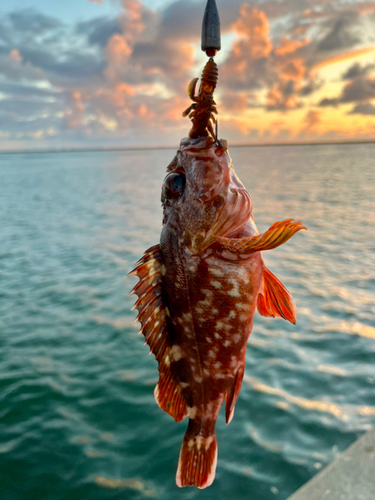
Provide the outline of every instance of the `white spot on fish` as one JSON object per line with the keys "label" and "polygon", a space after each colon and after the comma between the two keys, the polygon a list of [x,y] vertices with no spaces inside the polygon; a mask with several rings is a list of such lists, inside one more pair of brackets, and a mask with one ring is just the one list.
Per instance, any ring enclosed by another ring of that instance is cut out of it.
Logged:
{"label": "white spot on fish", "polygon": [[164,277],[166,274],[166,268],[164,264],[162,264],[161,269],[161,273]]}
{"label": "white spot on fish", "polygon": [[185,313],[187,314],[183,314],[182,317],[184,321],[190,321],[192,320],[192,316],[191,313]]}
{"label": "white spot on fish", "polygon": [[224,347],[230,347],[228,346],[232,343],[228,340],[227,340],[223,343]]}
{"label": "white spot on fish", "polygon": [[218,321],[217,321],[216,325],[216,329],[218,330],[222,330],[224,328],[225,324],[220,320]]}
{"label": "white spot on fish", "polygon": [[170,366],[170,359],[168,355],[165,357],[165,364],[168,366]]}
{"label": "white spot on fish", "polygon": [[207,452],[208,450],[209,449],[211,445],[214,440],[214,436],[212,435],[213,436],[209,436],[206,440],[206,445],[205,447]]}
{"label": "white spot on fish", "polygon": [[217,340],[220,340],[221,338],[221,337],[219,333],[218,334],[216,331],[214,335]]}
{"label": "white spot on fish", "polygon": [[211,344],[213,341],[210,337],[206,337],[206,341]]}
{"label": "white spot on fish", "polygon": [[199,301],[198,304],[203,307],[210,307],[211,305],[211,300],[210,302],[207,298],[203,301]]}
{"label": "white spot on fish", "polygon": [[236,343],[240,342],[241,338],[241,335],[240,334],[237,334],[233,335],[233,341]]}
{"label": "white spot on fish", "polygon": [[203,314],[204,312],[204,310],[203,309],[199,307],[195,307],[195,312],[198,314]]}
{"label": "white spot on fish", "polygon": [[216,289],[220,289],[222,288],[222,284],[220,282],[216,281],[211,281],[210,284]]}
{"label": "white spot on fish", "polygon": [[182,351],[179,345],[174,345],[171,349],[170,353],[174,361],[179,361],[182,357]]}
{"label": "white spot on fish", "polygon": [[212,298],[213,296],[213,292],[210,290],[202,289],[202,293],[206,295],[207,297]]}
{"label": "white spot on fish", "polygon": [[199,452],[202,446],[203,441],[203,437],[201,436],[197,436],[196,439],[196,445]]}
{"label": "white spot on fish", "polygon": [[228,317],[228,320],[233,319],[236,317],[236,313],[232,310],[231,310]]}
{"label": "white spot on fish", "polygon": [[207,369],[203,369],[203,372],[206,377],[210,376],[210,371]]}
{"label": "white spot on fish", "polygon": [[218,310],[214,308],[214,309],[211,310],[211,311],[213,315],[216,315],[220,312]]}
{"label": "white spot on fish", "polygon": [[213,269],[210,269],[211,274],[212,274],[217,277],[224,277],[224,273],[220,270],[215,268],[211,268]]}
{"label": "white spot on fish", "polygon": [[247,304],[241,303],[237,303],[235,307],[240,310],[244,311],[247,310]]}
{"label": "white spot on fish", "polygon": [[183,389],[188,387],[190,385],[188,383],[182,382],[180,384]]}
{"label": "white spot on fish", "polygon": [[214,350],[210,350],[208,354],[208,357],[211,358],[215,358],[216,354],[215,354]]}
{"label": "white spot on fish", "polygon": [[190,408],[188,408],[188,416],[190,419],[194,419],[196,418],[197,408],[195,405],[194,407]]}
{"label": "white spot on fish", "polygon": [[201,383],[203,381],[202,377],[198,376],[197,377],[196,375],[195,380],[197,383]]}
{"label": "white spot on fish", "polygon": [[237,357],[235,356],[231,356],[231,361],[230,366],[231,368],[235,368],[237,366],[238,360],[237,362]]}
{"label": "white spot on fish", "polygon": [[221,367],[221,363],[220,362],[216,362],[214,365],[215,370],[216,369],[219,369]]}
{"label": "white spot on fish", "polygon": [[239,290],[239,283],[234,279],[228,279],[228,282],[233,285],[233,289],[227,292],[229,296],[234,297],[241,297]]}

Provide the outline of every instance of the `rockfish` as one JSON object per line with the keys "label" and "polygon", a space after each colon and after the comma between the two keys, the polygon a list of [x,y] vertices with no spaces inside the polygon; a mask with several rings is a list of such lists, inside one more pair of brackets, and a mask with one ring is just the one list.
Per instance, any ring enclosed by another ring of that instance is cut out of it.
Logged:
{"label": "rockfish", "polygon": [[189,416],[188,427],[182,444],[176,479],[177,485],[181,487],[193,485],[203,489],[214,481],[217,460],[217,446],[215,426],[220,407],[225,399],[227,424],[232,420],[244,374],[246,349],[256,309],[263,316],[279,316],[295,324],[296,311],[291,294],[264,264],[261,252],[280,246],[305,226],[291,219],[274,223],[264,234],[258,234],[252,213],[252,201],[249,194],[235,173],[225,141],[215,141],[210,136],[196,139],[183,139],[175,157],[168,167],[162,190],[164,214],[160,243],[147,250],[130,275],[141,279],[131,292],[139,297],[134,307],[140,311],[137,319],[142,325],[141,332],[159,364],[159,381],[155,389],[155,398],[160,408],[169,413],[177,422]]}

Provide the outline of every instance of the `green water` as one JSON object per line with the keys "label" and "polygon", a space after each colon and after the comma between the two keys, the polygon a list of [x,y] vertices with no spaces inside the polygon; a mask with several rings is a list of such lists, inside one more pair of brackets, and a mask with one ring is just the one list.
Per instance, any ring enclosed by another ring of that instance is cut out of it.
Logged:
{"label": "green water", "polygon": [[310,232],[298,234],[286,245],[265,255],[266,263],[293,293],[299,312],[298,325],[257,316],[248,349],[246,375],[233,422],[226,427],[221,413],[217,428],[219,457],[216,481],[209,490],[179,489],[175,486],[175,473],[186,422],[177,424],[157,407],[152,394],[157,380],[157,365],[134,326],[133,299],[126,296],[137,280],[123,278],[146,248],[158,242],[161,225],[160,188],[173,151],[117,152],[0,155],[0,500],[115,499],[244,499],[261,500],[284,499],[328,463],[375,422],[375,235],[375,145],[345,145],[341,146],[236,148],[231,150],[236,171],[253,198],[255,219],[261,232],[276,220],[295,217],[308,226]]}

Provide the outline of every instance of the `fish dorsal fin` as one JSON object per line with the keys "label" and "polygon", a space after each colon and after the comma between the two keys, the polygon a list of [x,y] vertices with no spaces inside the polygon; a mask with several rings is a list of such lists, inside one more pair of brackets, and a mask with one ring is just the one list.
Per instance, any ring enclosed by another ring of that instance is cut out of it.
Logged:
{"label": "fish dorsal fin", "polygon": [[268,268],[264,264],[263,268],[262,283],[262,288],[257,300],[257,307],[258,311],[262,316],[269,317],[274,317],[276,316],[281,317],[295,324],[297,316],[296,309],[292,296],[284,286]]}
{"label": "fish dorsal fin", "polygon": [[155,356],[158,362],[159,382],[155,389],[155,398],[159,406],[168,413],[178,422],[187,416],[187,406],[182,394],[178,377],[174,374],[171,352],[170,336],[168,330],[169,317],[167,308],[162,297],[162,265],[160,247],[157,245],[147,250],[142,258],[138,261],[134,270],[129,273],[127,277],[136,275],[140,280],[129,294],[138,294],[138,299],[133,308],[139,311],[137,319],[141,324],[141,332],[145,337],[146,343],[150,346],[150,350]]}

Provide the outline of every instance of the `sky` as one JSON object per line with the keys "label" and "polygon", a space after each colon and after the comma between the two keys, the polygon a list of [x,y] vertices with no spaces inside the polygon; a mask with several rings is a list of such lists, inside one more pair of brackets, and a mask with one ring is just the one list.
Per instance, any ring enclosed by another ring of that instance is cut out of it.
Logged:
{"label": "sky", "polygon": [[[189,82],[200,75],[207,59],[200,49],[200,36],[205,0],[67,0],[59,3],[47,0],[8,0],[0,4],[0,150],[13,150],[166,146],[177,147],[181,138],[187,136],[191,122],[181,114],[191,103],[187,90]],[[219,136],[235,144],[247,144],[375,140],[375,0],[263,0],[259,1],[217,0],[222,26],[222,50],[216,58],[219,68],[219,81],[215,96],[219,112]]]}

